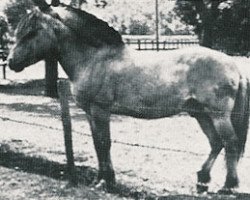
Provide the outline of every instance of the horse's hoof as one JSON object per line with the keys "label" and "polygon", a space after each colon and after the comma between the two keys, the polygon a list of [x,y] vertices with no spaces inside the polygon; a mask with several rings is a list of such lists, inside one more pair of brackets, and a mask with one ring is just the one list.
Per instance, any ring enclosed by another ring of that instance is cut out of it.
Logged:
{"label": "horse's hoof", "polygon": [[103,179],[102,179],[95,185],[95,189],[105,191],[107,191],[107,184],[105,180]]}
{"label": "horse's hoof", "polygon": [[223,188],[219,190],[218,193],[218,194],[227,195],[232,195],[236,193],[237,193],[235,189],[233,188]]}
{"label": "horse's hoof", "polygon": [[196,187],[198,195],[199,194],[206,193],[208,190],[208,185],[204,183],[197,183]]}

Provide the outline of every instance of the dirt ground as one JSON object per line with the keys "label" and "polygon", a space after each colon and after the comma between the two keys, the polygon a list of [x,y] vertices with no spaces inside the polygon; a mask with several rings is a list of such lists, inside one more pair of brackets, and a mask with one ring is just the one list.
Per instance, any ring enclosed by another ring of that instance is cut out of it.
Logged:
{"label": "dirt ground", "polygon": [[75,187],[68,185],[66,174],[66,162],[63,137],[62,124],[60,117],[60,108],[58,100],[49,98],[43,96],[44,81],[40,80],[44,74],[41,68],[38,76],[29,77],[35,68],[26,70],[22,75],[7,72],[8,81],[0,80],[0,153],[0,199],[100,199],[213,199],[250,199],[250,178],[247,174],[250,166],[250,158],[249,139],[247,143],[247,147],[245,155],[241,161],[238,169],[240,180],[239,194],[231,196],[220,196],[213,194],[222,187],[225,177],[225,170],[223,152],[218,158],[212,172],[212,180],[208,195],[197,195],[195,190],[196,174],[209,153],[209,146],[207,141],[196,121],[185,114],[169,118],[156,120],[142,120],[120,116],[113,116],[111,124],[112,140],[112,158],[116,173],[118,185],[113,195],[92,188],[91,183],[96,176],[97,163],[89,128],[84,112],[77,108],[73,101],[70,103],[73,129],[73,140],[76,169],[79,185]]}

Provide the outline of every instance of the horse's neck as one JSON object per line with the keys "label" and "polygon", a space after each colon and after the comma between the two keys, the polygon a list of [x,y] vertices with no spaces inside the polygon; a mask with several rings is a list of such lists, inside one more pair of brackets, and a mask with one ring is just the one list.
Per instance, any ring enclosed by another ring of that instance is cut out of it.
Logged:
{"label": "horse's neck", "polygon": [[78,47],[74,46],[70,41],[65,41],[59,49],[59,62],[68,76],[71,81],[74,81],[77,77],[80,68],[84,68],[86,66],[87,58],[84,53],[84,51],[88,49],[84,48],[82,50]]}
{"label": "horse's neck", "polygon": [[[80,44],[85,42],[83,40],[79,40],[78,36],[73,30],[78,29],[80,25],[77,22],[76,18],[79,17],[71,11],[66,7],[59,7],[61,6],[53,8],[55,13],[59,13],[59,17],[64,25],[64,29],[57,30],[58,41],[59,49],[58,47],[59,53],[59,61],[71,81],[76,81],[79,75],[79,71],[91,65],[96,65],[94,64],[98,62],[102,62],[115,56],[119,56],[119,52],[121,52],[124,46],[122,45],[116,48],[111,46],[100,43],[100,47],[94,47],[90,46],[93,45],[89,40],[94,38],[90,37],[85,37],[89,44]],[[96,40],[93,44],[99,44]],[[86,31],[83,33],[86,34]],[[88,33],[91,34],[91,32]]]}
{"label": "horse's neck", "polygon": [[80,71],[84,70],[85,68],[92,67],[98,63],[103,62],[113,56],[118,56],[121,49],[114,50],[112,47],[108,47],[100,48],[99,49],[86,45],[80,45],[73,41],[63,41],[59,48],[59,61],[61,65],[71,81],[77,81],[79,77],[80,73]]}

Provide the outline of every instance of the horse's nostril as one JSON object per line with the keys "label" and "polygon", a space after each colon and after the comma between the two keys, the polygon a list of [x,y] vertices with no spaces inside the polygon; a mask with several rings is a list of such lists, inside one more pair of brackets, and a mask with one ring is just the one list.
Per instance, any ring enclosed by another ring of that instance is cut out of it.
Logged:
{"label": "horse's nostril", "polygon": [[15,64],[13,59],[11,58],[10,58],[7,60],[7,64],[11,70],[15,70],[14,69]]}

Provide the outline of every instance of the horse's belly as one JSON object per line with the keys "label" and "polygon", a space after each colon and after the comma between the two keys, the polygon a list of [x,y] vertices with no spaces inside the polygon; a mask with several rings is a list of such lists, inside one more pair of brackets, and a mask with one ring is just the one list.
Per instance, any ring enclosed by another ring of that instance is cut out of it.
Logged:
{"label": "horse's belly", "polygon": [[159,94],[153,94],[145,96],[140,95],[140,93],[136,94],[132,92],[128,92],[126,96],[127,97],[119,98],[121,99],[116,99],[114,103],[112,105],[111,112],[114,114],[128,115],[129,116],[140,118],[152,119],[166,117],[174,115],[182,111],[182,108],[185,103],[185,99],[180,95]]}
{"label": "horse's belly", "polygon": [[128,107],[122,107],[122,109],[120,105],[114,105],[111,110],[111,113],[114,114],[130,116],[132,117],[144,119],[154,119],[168,117],[172,116],[178,113],[177,110],[169,109],[162,109],[161,107],[147,108]]}

